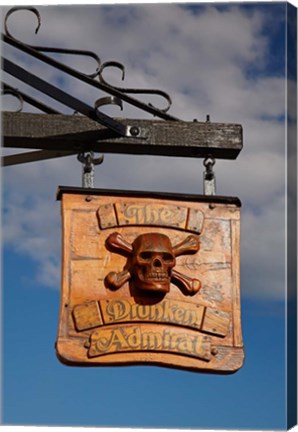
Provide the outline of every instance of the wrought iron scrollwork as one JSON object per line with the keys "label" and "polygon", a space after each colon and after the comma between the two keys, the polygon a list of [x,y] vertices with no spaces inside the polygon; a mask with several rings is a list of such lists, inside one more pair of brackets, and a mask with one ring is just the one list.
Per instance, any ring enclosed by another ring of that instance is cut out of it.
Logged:
{"label": "wrought iron scrollwork", "polygon": [[50,107],[44,103],[39,101],[36,99],[28,95],[16,88],[14,88],[7,84],[3,82],[2,83],[2,95],[9,94],[19,99],[20,105],[19,109],[15,110],[16,112],[20,112],[23,110],[24,106],[24,102],[25,102],[34,107],[47,114],[60,114],[60,112]]}
{"label": "wrought iron scrollwork", "polygon": [[13,111],[17,112],[21,112],[23,109],[24,104],[24,100],[21,94],[18,90],[11,87],[3,83],[2,86],[1,94],[3,95],[7,95],[8,94],[18,99],[19,103],[20,104],[18,108]]}
{"label": "wrought iron scrollwork", "polygon": [[[171,97],[165,92],[157,89],[145,89],[118,87],[109,84],[103,76],[103,71],[108,68],[112,67],[120,69],[122,73],[122,80],[124,80],[125,74],[125,69],[124,65],[116,61],[109,61],[102,63],[99,56],[95,52],[83,50],[40,46],[26,44],[20,41],[12,35],[8,28],[8,18],[14,13],[20,11],[28,11],[34,14],[37,20],[37,25],[35,29],[35,34],[37,34],[41,26],[41,16],[39,12],[35,7],[27,6],[17,6],[12,8],[7,12],[4,22],[5,35],[3,35],[3,40],[8,43],[66,73],[109,94],[111,98],[100,98],[94,104],[94,108],[99,115],[98,108],[103,105],[112,104],[116,104],[123,109],[123,101],[153,115],[168,120],[179,120],[167,113],[172,103]],[[76,69],[70,67],[52,58],[45,55],[44,53],[55,54],[60,54],[76,56],[83,56],[91,58],[96,61],[96,70],[90,74],[83,73]],[[133,94],[158,96],[166,100],[167,106],[163,108],[159,108],[152,104],[143,102],[130,96],[128,96]],[[99,118],[100,122],[104,124],[107,119]]]}
{"label": "wrought iron scrollwork", "polygon": [[103,74],[104,69],[111,67],[118,68],[122,73],[122,78],[121,76],[122,82],[125,78],[125,66],[121,63],[114,61],[107,61],[101,65],[99,75],[100,82],[104,84],[120,91],[127,94],[154,95],[162,97],[166,100],[168,105],[164,108],[156,108],[153,104],[149,103],[150,106],[159,110],[165,113],[169,110],[172,104],[172,101],[169,95],[165,92],[161,90],[157,89],[144,89],[130,88],[115,86],[113,86],[104,79]]}
{"label": "wrought iron scrollwork", "polygon": [[[91,78],[96,78],[99,74],[101,65],[101,61],[97,54],[92,51],[86,50],[69,49],[65,48],[51,47],[46,47],[26,44],[30,47],[40,52],[50,53],[54,54],[75,55],[83,56],[93,58],[96,62],[97,66],[95,72],[86,75]],[[5,17],[5,21],[4,26],[6,35],[12,39],[18,42],[18,39],[14,37],[8,29],[8,20],[9,16],[16,12],[23,10],[26,10],[33,13],[36,17],[38,22],[35,30],[35,34],[37,34],[41,26],[41,16],[39,12],[36,8],[28,6],[17,7],[11,8],[7,13]]]}

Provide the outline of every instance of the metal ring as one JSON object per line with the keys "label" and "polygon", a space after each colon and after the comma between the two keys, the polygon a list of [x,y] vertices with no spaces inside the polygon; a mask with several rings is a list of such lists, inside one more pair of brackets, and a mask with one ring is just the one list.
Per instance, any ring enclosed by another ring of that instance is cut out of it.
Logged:
{"label": "metal ring", "polygon": [[77,156],[78,161],[86,165],[86,166],[91,164],[98,165],[102,163],[103,163],[104,157],[104,155],[99,156],[101,157],[95,158],[94,159],[94,155],[93,151],[90,151],[88,152],[79,153]]}
{"label": "metal ring", "polygon": [[214,157],[212,156],[208,156],[208,157],[204,159],[203,164],[206,168],[211,167],[209,166],[213,167],[215,165],[216,161]]}

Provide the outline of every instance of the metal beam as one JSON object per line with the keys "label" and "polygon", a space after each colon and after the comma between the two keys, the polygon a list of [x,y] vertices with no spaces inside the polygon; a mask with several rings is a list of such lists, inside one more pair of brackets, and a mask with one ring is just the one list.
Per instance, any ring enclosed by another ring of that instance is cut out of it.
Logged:
{"label": "metal beam", "polygon": [[2,64],[3,70],[16,78],[38,90],[57,101],[65,105],[108,127],[121,135],[126,135],[126,129],[122,124],[115,121],[111,118],[93,107],[70,95],[64,91],[28,71],[7,59],[3,57],[2,60]]}
{"label": "metal beam", "polygon": [[16,154],[12,155],[9,155],[2,157],[1,166],[9,166],[26,163],[40,161],[48,159],[53,159],[53,158],[69,156],[77,153],[72,151],[65,152],[61,151],[41,150],[36,151]]}
{"label": "metal beam", "polygon": [[139,154],[204,158],[209,156],[225,159],[236,159],[242,148],[242,126],[238,124],[231,124],[207,122],[195,122],[128,119],[118,119],[129,129],[133,124],[136,134],[130,136],[122,137],[96,122],[82,116],[68,115],[20,113],[4,112],[2,118],[3,147],[26,148],[56,151],[69,151],[75,153],[90,151],[106,153]]}

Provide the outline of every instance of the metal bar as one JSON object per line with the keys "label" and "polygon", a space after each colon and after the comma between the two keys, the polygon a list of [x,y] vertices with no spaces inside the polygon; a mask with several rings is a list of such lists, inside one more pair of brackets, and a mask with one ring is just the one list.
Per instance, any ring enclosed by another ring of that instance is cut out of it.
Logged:
{"label": "metal bar", "polygon": [[242,148],[242,127],[238,124],[226,124],[210,122],[195,122],[128,119],[122,119],[123,124],[128,128],[132,124],[140,130],[146,131],[147,140],[137,137],[133,138],[129,136],[121,137],[99,124],[83,116],[65,115],[55,115],[3,112],[2,117],[3,147],[41,149],[59,151],[74,151],[78,153],[92,150],[97,153],[145,154],[171,156],[204,158],[211,156],[217,159],[236,159]]}
{"label": "metal bar", "polygon": [[18,89],[14,88],[7,84],[3,82],[3,88],[4,90],[13,91],[21,96],[24,101],[44,112],[48,114],[60,114],[60,112],[37,100],[26,94]]}
{"label": "metal bar", "polygon": [[[138,197],[156,199],[167,199],[183,201],[190,202],[188,201],[197,202],[199,201],[204,203],[217,204],[236,205],[237,207],[241,207],[241,202],[238,197],[228,196],[209,196],[196,194],[180,193],[176,193],[152,191],[123,190],[115,189],[104,189],[94,188],[91,195],[98,196],[110,196],[121,197],[125,196],[132,197]],[[75,187],[63,186],[58,186],[56,196],[57,200],[61,200],[63,194],[77,194],[81,195],[83,194],[88,195],[91,193],[89,191],[79,187]]]}
{"label": "metal bar", "polygon": [[2,33],[2,37],[3,41],[50,65],[82,81],[109,94],[117,97],[121,99],[129,104],[134,106],[145,111],[165,120],[174,121],[180,120],[179,119],[151,106],[120,91],[115,88],[95,80],[62,63],[57,61],[50,57],[45,55],[33,48],[27,45],[22,43],[11,37]]}
{"label": "metal bar", "polygon": [[203,178],[204,194],[207,195],[216,195],[216,181],[215,174],[213,168],[215,164],[215,159],[211,156],[210,155],[204,160],[203,164],[206,169],[203,174]]}
{"label": "metal bar", "polygon": [[85,115],[91,119],[108,127],[120,135],[125,136],[127,129],[120,123],[115,121],[111,118],[88,105],[58,88],[34,75],[4,57],[2,61],[4,71],[12,75],[25,83],[78,112]]}
{"label": "metal bar", "polygon": [[23,153],[19,153],[14,155],[9,155],[2,157],[1,166],[9,166],[26,163],[40,161],[60,157],[70,156],[75,154],[78,152],[70,151],[62,151],[42,150],[37,151]]}
{"label": "metal bar", "polygon": [[211,178],[207,178],[204,172],[204,184],[203,182],[204,188],[204,194],[207,195],[216,195],[216,183],[215,176],[214,176]]}

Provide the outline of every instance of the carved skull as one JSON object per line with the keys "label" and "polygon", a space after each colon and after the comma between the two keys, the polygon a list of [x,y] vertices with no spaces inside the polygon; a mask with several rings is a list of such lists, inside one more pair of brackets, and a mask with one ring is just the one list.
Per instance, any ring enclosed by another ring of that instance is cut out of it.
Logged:
{"label": "carved skull", "polygon": [[170,240],[166,235],[158,233],[149,233],[147,234],[142,234],[135,239],[132,245],[133,250],[132,259],[132,274],[135,284],[138,289],[149,291],[153,291],[161,293],[165,293],[169,292],[170,288],[171,272],[176,263],[172,245]]}

